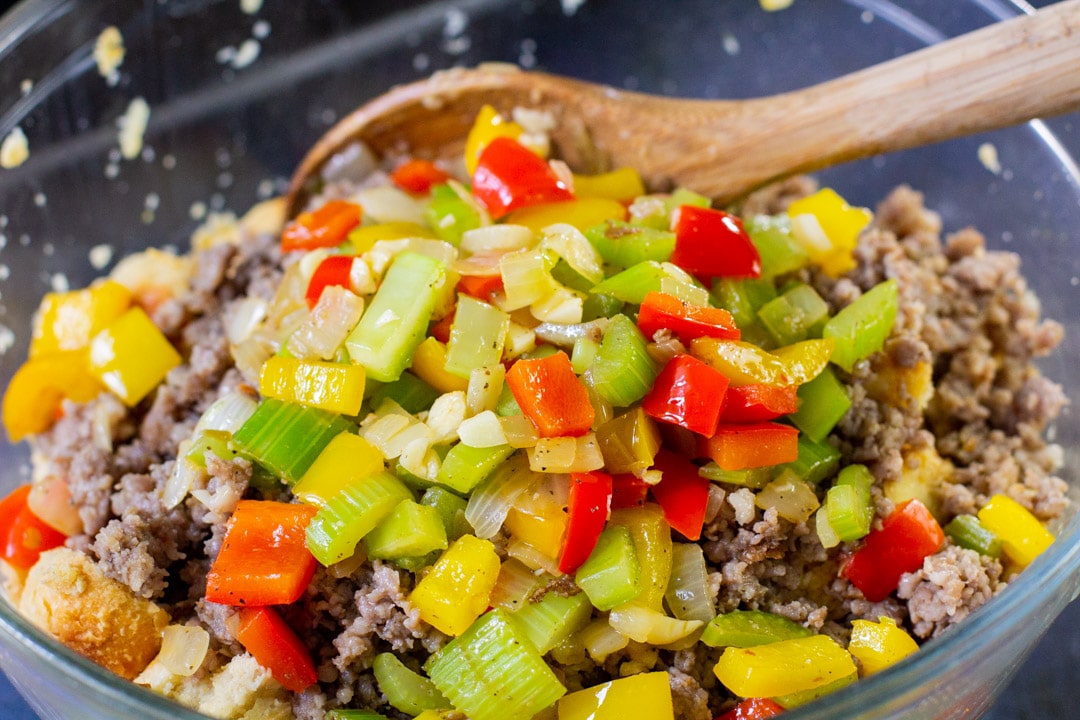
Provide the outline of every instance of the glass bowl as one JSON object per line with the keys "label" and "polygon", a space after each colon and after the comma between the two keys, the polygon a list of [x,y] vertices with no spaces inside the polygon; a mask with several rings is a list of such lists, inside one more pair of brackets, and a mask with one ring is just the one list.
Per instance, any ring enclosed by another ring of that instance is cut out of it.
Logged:
{"label": "glass bowl", "polygon": [[[29,140],[30,158],[22,167],[0,172],[0,371],[5,384],[26,354],[31,313],[46,290],[84,285],[126,253],[150,245],[183,247],[205,210],[241,210],[281,189],[294,165],[317,136],[352,107],[392,86],[453,65],[500,60],[629,88],[672,95],[737,98],[784,91],[827,79],[1027,10],[1030,5],[1000,0],[862,0],[798,1],[785,12],[765,13],[754,0],[625,0],[459,0],[455,2],[166,0],[138,3],[122,0],[26,0],[0,21],[0,137],[20,126]],[[822,172],[821,178],[855,203],[872,205],[901,182],[922,190],[949,230],[976,224],[993,247],[1017,250],[1048,316],[1064,322],[1067,340],[1043,368],[1072,397],[1080,397],[1080,374],[1073,360],[1080,352],[1080,235],[1080,171],[1066,148],[1080,149],[1080,131],[1073,116],[868,160]],[[1060,539],[1013,584],[966,622],[896,667],[791,713],[784,718],[968,718],[987,709],[1055,617],[1080,588],[1080,518],[1074,513],[1058,529]],[[0,600],[0,656],[4,669],[42,718],[202,718],[112,675],[46,638]],[[137,96],[152,107],[145,142],[132,160],[119,153],[116,122]],[[92,57],[95,38],[109,24],[121,29],[127,53],[114,84],[100,75]],[[1064,477],[1075,484],[1080,466],[1080,421],[1069,408],[1052,430],[1065,452]],[[0,491],[6,492],[29,478],[27,448],[5,444],[0,447]],[[997,175],[979,163],[978,147],[986,141],[994,144],[1003,169]]]}

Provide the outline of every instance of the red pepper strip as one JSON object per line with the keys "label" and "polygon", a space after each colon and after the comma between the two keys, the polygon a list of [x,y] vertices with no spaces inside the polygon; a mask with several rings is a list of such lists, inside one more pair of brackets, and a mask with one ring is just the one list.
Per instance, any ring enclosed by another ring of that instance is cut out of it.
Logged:
{"label": "red pepper strip", "polygon": [[318,678],[309,650],[297,635],[273,609],[266,607],[244,607],[239,612],[239,626],[237,632],[237,639],[259,664],[271,672],[272,677],[288,690],[299,693],[316,683]]}
{"label": "red pepper strip", "polygon": [[28,484],[17,488],[0,502],[0,558],[16,568],[26,570],[34,565],[42,552],[60,546],[65,542],[66,536],[37,517],[28,506],[27,501],[32,486]]}
{"label": "red pepper strip", "polygon": [[613,510],[618,509],[644,506],[650,485],[640,478],[630,473],[613,475],[613,492],[611,506]]}
{"label": "red pepper strip", "polygon": [[212,602],[235,606],[260,606],[292,603],[300,597],[310,582],[317,562],[306,546],[306,528],[317,509],[313,506],[272,501],[240,500],[228,523],[222,546],[207,575],[206,599]]}
{"label": "red pepper strip", "polygon": [[710,436],[715,432],[729,381],[722,373],[689,354],[679,354],[667,363],[656,378],[652,388],[642,400],[641,405],[646,414],[658,420],[678,425],[704,436]]}
{"label": "red pepper strip", "polygon": [[768,698],[750,698],[739,703],[735,708],[720,716],[715,720],[764,720],[777,716],[783,712],[783,707]]}
{"label": "red pepper strip", "polygon": [[863,594],[866,599],[872,602],[879,602],[889,596],[898,586],[902,575],[920,569],[925,558],[939,550],[944,541],[944,532],[934,517],[922,502],[917,499],[910,499],[900,504],[883,520],[881,528],[867,535],[861,547],[853,553],[841,571]]}
{"label": "red pepper strip", "polygon": [[494,297],[504,290],[502,276],[497,274],[490,276],[470,276],[463,275],[458,282],[457,288],[460,292],[480,300],[490,303]]}
{"label": "red pepper strip", "polygon": [[658,330],[665,328],[670,330],[685,342],[702,336],[723,339],[739,340],[741,335],[731,314],[725,309],[690,304],[672,295],[654,291],[647,294],[641,304],[637,320],[637,324],[647,338],[651,339]]}
{"label": "red pepper strip", "polygon": [[710,480],[700,476],[697,466],[688,459],[665,449],[660,449],[654,461],[654,467],[663,473],[660,482],[651,488],[652,494],[662,509],[665,518],[669,525],[689,540],[697,541],[700,537],[708,501]]}
{"label": "red pepper strip", "polygon": [[397,167],[390,175],[390,179],[401,189],[416,195],[425,195],[429,193],[432,186],[446,182],[451,176],[429,160],[412,159]]}
{"label": "red pepper strip", "polygon": [[609,474],[602,472],[571,473],[571,484],[569,492],[567,510],[568,516],[566,529],[558,566],[561,573],[572,573],[587,560],[593,550],[610,513],[613,491],[613,479]]}
{"label": "red pepper strip", "polygon": [[669,260],[709,285],[714,277],[758,278],[761,274],[761,262],[759,253],[744,228],[739,218],[719,210],[688,205],[683,205],[676,209],[673,219],[673,230],[676,236],[675,248]]}
{"label": "red pepper strip", "polygon": [[337,246],[345,240],[348,233],[360,223],[362,212],[360,205],[340,200],[332,200],[315,210],[302,213],[285,227],[282,236],[281,245],[282,251],[301,250],[309,250],[317,248]]}
{"label": "red pepper strip", "polygon": [[777,423],[764,422],[749,424],[719,424],[713,437],[702,439],[699,445],[699,454],[713,459],[723,470],[736,470],[770,466],[796,461],[798,454],[798,430],[794,427]]}
{"label": "red pepper strip", "polygon": [[456,307],[455,310],[448,313],[443,317],[431,324],[427,333],[444,344],[448,343],[450,338],[453,323],[456,312]]}
{"label": "red pepper strip", "polygon": [[515,140],[508,137],[497,137],[486,146],[480,156],[473,177],[472,193],[485,207],[493,218],[497,219],[518,208],[539,204],[573,200],[573,193],[544,160]]}
{"label": "red pepper strip", "polygon": [[589,432],[595,417],[594,410],[589,400],[587,390],[575,374],[568,356],[560,351],[542,358],[519,360],[512,365],[506,375],[506,382],[522,411],[535,425],[541,437],[580,436]]}
{"label": "red pepper strip", "polygon": [[355,257],[350,255],[332,255],[322,260],[315,270],[308,284],[305,296],[309,308],[313,308],[317,303],[324,289],[330,286],[350,287],[351,283],[350,275]]}
{"label": "red pepper strip", "polygon": [[720,417],[721,423],[756,423],[774,419],[783,415],[794,413],[798,410],[797,388],[793,386],[760,383],[728,388]]}

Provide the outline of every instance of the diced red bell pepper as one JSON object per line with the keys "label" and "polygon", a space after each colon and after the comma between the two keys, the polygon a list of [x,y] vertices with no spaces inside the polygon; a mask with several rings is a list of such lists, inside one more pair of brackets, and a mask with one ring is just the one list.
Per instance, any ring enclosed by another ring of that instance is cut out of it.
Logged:
{"label": "diced red bell pepper", "polygon": [[679,532],[689,540],[697,541],[700,537],[708,501],[710,481],[699,474],[697,466],[688,459],[662,448],[654,459],[654,467],[663,473],[660,482],[651,488],[652,494],[661,507],[666,520],[671,527]]}
{"label": "diced red bell pepper", "polygon": [[646,501],[650,485],[640,478],[630,473],[613,475],[613,493],[611,505],[613,510],[618,509],[644,506]]}
{"label": "diced red bell pepper", "polygon": [[273,609],[266,607],[245,607],[240,610],[237,639],[259,664],[268,670],[274,679],[287,689],[298,694],[317,682],[318,677],[310,652],[298,636]]}
{"label": "diced red bell pepper", "polygon": [[568,356],[561,351],[542,358],[517,360],[506,373],[506,382],[522,411],[535,425],[541,437],[581,436],[589,431],[595,418],[595,412],[589,400],[586,388],[575,374]]}
{"label": "diced red bell pepper", "polygon": [[309,308],[314,308],[326,287],[333,286],[350,287],[351,283],[350,275],[355,257],[350,255],[332,255],[323,259],[314,271],[306,289],[305,298]]}
{"label": "diced red bell pepper", "polygon": [[750,698],[741,702],[733,709],[720,716],[715,720],[764,720],[775,717],[783,712],[783,707],[768,698]]}
{"label": "diced red bell pepper", "polygon": [[683,205],[676,209],[673,218],[673,227],[677,242],[669,260],[709,285],[714,277],[756,278],[761,276],[761,258],[738,217],[719,210],[689,205]]}
{"label": "diced red bell pepper", "polygon": [[796,461],[798,454],[798,429],[792,426],[771,422],[747,424],[720,424],[712,437],[702,439],[699,445],[699,454],[712,459],[724,470],[737,470],[769,466]]}
{"label": "diced red bell pepper", "polygon": [[496,220],[515,209],[533,205],[573,200],[573,193],[544,160],[517,141],[508,137],[496,137],[482,150],[473,179],[472,193]]}
{"label": "diced red bell pepper", "polygon": [[731,314],[725,309],[690,304],[673,295],[654,291],[647,294],[641,304],[636,324],[650,340],[659,329],[668,328],[684,342],[703,336],[724,339],[738,340],[742,336]]}
{"label": "diced red bell pepper", "polygon": [[558,565],[560,572],[571,573],[587,560],[594,548],[610,513],[613,491],[613,480],[609,474],[597,471],[571,474],[567,508],[567,524]]}
{"label": "diced red bell pepper", "polygon": [[333,247],[342,243],[352,229],[360,224],[362,213],[361,205],[341,200],[331,200],[316,210],[304,212],[286,226],[282,234],[281,247],[283,251],[300,250],[308,250],[324,247]]}
{"label": "diced red bell pepper", "polygon": [[854,584],[870,602],[879,602],[889,596],[898,586],[902,575],[919,569],[926,557],[938,551],[944,542],[944,532],[934,517],[922,502],[913,498],[901,503],[883,520],[881,528],[873,531],[865,538],[860,548],[854,552],[842,568],[841,574]]}
{"label": "diced red bell pepper", "polygon": [[458,282],[457,288],[460,292],[480,300],[490,303],[494,297],[504,290],[502,275],[496,274],[491,276],[475,276],[463,275]]}
{"label": "diced red bell pepper", "polygon": [[670,360],[659,373],[651,389],[642,400],[642,409],[652,418],[680,426],[704,436],[710,436],[715,432],[729,382],[727,377],[702,361],[688,354],[679,354]]}
{"label": "diced red bell pepper", "polygon": [[421,159],[411,159],[396,168],[390,175],[390,180],[399,187],[407,192],[418,195],[427,195],[433,186],[445,182],[450,178],[449,174],[430,161]]}
{"label": "diced red bell pepper", "polygon": [[429,326],[428,334],[444,344],[448,343],[450,338],[456,310],[450,312]]}
{"label": "diced red bell pepper", "polygon": [[759,383],[728,388],[720,417],[720,423],[755,423],[771,420],[781,416],[793,413],[798,410],[797,386]]}
{"label": "diced red bell pepper", "polygon": [[306,527],[318,509],[310,505],[241,499],[228,523],[220,552],[211,566],[207,576],[206,599],[221,604],[237,606],[256,606],[286,604],[296,601],[308,586],[315,570],[316,561],[306,546]]}
{"label": "diced red bell pepper", "polygon": [[63,545],[66,536],[37,517],[30,508],[27,502],[32,485],[26,484],[15,489],[0,502],[0,557],[14,568],[25,570],[33,566],[42,552]]}

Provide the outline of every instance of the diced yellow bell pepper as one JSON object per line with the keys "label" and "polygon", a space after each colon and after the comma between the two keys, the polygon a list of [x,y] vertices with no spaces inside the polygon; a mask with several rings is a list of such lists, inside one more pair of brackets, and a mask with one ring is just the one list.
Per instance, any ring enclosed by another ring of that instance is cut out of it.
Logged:
{"label": "diced yellow bell pepper", "polygon": [[550,497],[535,493],[526,492],[520,495],[506,517],[504,524],[509,533],[534,547],[552,559],[558,559],[567,525],[567,516],[564,510],[553,501]]}
{"label": "diced yellow bell pepper", "polygon": [[651,720],[673,720],[674,714],[669,678],[666,672],[659,671],[629,676],[565,695],[557,703],[559,720],[624,720],[628,718],[647,718]]}
{"label": "diced yellow bell pepper", "polygon": [[874,217],[868,209],[849,206],[845,199],[830,188],[823,188],[817,192],[794,202],[788,208],[788,216],[809,215],[814,216],[831,245],[831,251],[824,254],[810,252],[813,261],[820,263],[826,272],[834,276],[847,272],[855,266],[852,252],[856,245],[858,236]]}
{"label": "diced yellow bell pepper", "polygon": [[854,620],[848,650],[860,663],[863,675],[872,674],[898,662],[918,650],[918,644],[906,631],[898,627],[894,619],[882,615],[879,622],[864,620]]}
{"label": "diced yellow bell pepper", "polygon": [[582,175],[574,174],[573,178],[575,195],[580,198],[602,198],[618,201],[628,201],[645,194],[645,187],[638,171],[630,167],[623,167],[609,172],[592,175]]}
{"label": "diced yellow bell pepper", "polygon": [[820,687],[856,674],[857,670],[851,655],[828,636],[816,635],[808,637],[781,641],[748,648],[727,647],[714,668],[715,675],[733,694],[744,697],[774,697]]}
{"label": "diced yellow bell pepper", "polygon": [[90,342],[89,359],[89,372],[130,407],[135,406],[161,382],[170,370],[181,363],[182,358],[141,307],[133,307],[98,332]]}
{"label": "diced yellow bell pepper", "polygon": [[368,441],[352,432],[343,432],[333,438],[292,489],[293,494],[303,502],[321,507],[333,496],[345,487],[385,468],[383,453]]}
{"label": "diced yellow bell pepper", "polygon": [[260,391],[262,395],[346,415],[358,415],[362,403],[366,377],[363,366],[315,360],[303,360],[291,357],[273,356],[264,363],[260,376]]}
{"label": "diced yellow bell pepper", "polygon": [[445,368],[447,353],[447,347],[434,337],[427,337],[414,351],[411,369],[414,374],[442,393],[468,390],[468,379],[449,372]]}
{"label": "diced yellow bell pepper", "polygon": [[417,223],[401,221],[389,222],[362,226],[354,229],[348,234],[347,238],[358,254],[371,250],[375,243],[379,241],[396,240],[408,238],[426,238],[433,239],[437,237],[429,228]]}
{"label": "diced yellow bell pepper", "polygon": [[1024,568],[1053,543],[1054,537],[1031,512],[1011,498],[1002,494],[994,494],[990,500],[977,514],[978,519],[992,532],[1000,538],[1005,555],[1013,562]]}
{"label": "diced yellow bell pepper", "polygon": [[87,288],[61,293],[49,293],[44,296],[35,319],[29,354],[31,358],[54,352],[84,349],[96,333],[131,307],[132,293],[121,284],[111,280],[102,280]]}
{"label": "diced yellow bell pepper", "polygon": [[817,376],[827,365],[833,351],[834,341],[830,338],[805,340],[770,352],[748,342],[701,337],[691,341],[691,354],[724,374],[733,386],[741,386],[758,383],[788,385],[797,385],[807,382]]}
{"label": "diced yellow bell pepper", "polygon": [[444,552],[424,577],[419,581],[410,597],[410,602],[419,612],[423,620],[450,636],[460,635],[489,607],[491,594],[500,570],[500,560],[492,542],[469,535],[463,535]]}
{"label": "diced yellow bell pepper", "polygon": [[488,144],[497,137],[507,137],[517,140],[523,135],[524,129],[517,123],[505,120],[491,105],[484,105],[478,113],[473,125],[467,137],[464,158],[467,171],[470,177],[475,172],[479,157]]}
{"label": "diced yellow bell pepper", "polygon": [[611,513],[609,523],[626,527],[630,532],[640,569],[641,593],[634,599],[635,603],[656,611],[662,611],[664,595],[672,572],[673,552],[671,529],[658,505],[648,504],[640,507],[618,509]]}
{"label": "diced yellow bell pepper", "polygon": [[16,442],[28,435],[42,432],[50,427],[56,418],[64,398],[79,402],[89,401],[102,391],[102,386],[88,371],[87,350],[56,352],[30,359],[19,368],[10,381],[3,398],[3,423],[12,442]]}
{"label": "diced yellow bell pepper", "polygon": [[626,216],[626,208],[617,201],[603,198],[580,198],[575,200],[530,206],[516,210],[508,215],[505,222],[526,227],[538,234],[545,228],[557,223],[566,223],[583,232],[588,228],[610,220],[623,220]]}

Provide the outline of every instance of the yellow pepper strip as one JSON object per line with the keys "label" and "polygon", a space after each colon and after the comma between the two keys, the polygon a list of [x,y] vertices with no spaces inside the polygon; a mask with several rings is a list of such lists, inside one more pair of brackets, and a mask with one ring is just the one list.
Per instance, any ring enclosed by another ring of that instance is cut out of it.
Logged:
{"label": "yellow pepper strip", "polygon": [[507,121],[490,105],[484,105],[478,113],[475,121],[467,137],[464,158],[467,171],[470,177],[474,174],[479,157],[488,144],[497,137],[508,137],[516,140],[520,139],[524,132],[523,128],[515,122]]}
{"label": "yellow pepper strip", "polygon": [[30,359],[19,368],[10,381],[3,398],[3,423],[12,442],[16,442],[28,435],[42,432],[50,427],[56,418],[64,398],[83,403],[95,397],[103,388],[87,370],[87,350],[56,352]]}
{"label": "yellow pepper strip", "polygon": [[411,371],[441,393],[468,390],[468,379],[449,372],[445,368],[447,356],[447,347],[434,337],[427,337],[417,348],[413,356]]}
{"label": "yellow pepper strip", "polygon": [[860,663],[863,675],[872,674],[898,662],[919,650],[916,641],[891,618],[882,615],[878,623],[866,620],[854,620],[848,650]]}
{"label": "yellow pepper strip", "polygon": [[181,356],[141,308],[133,307],[110,323],[94,336],[90,343],[89,362],[89,373],[131,407],[135,406],[162,381],[170,370],[180,364]]}
{"label": "yellow pepper strip", "polygon": [[273,356],[264,363],[260,376],[260,391],[262,395],[346,415],[358,415],[362,403],[366,377],[363,366],[277,356]]}
{"label": "yellow pepper strip", "polygon": [[627,212],[623,205],[614,200],[602,198],[580,198],[575,200],[530,206],[513,211],[506,217],[505,222],[526,227],[538,234],[545,228],[557,223],[566,223],[583,232],[589,228],[609,220],[624,220]]}
{"label": "yellow pepper strip", "polygon": [[342,432],[331,440],[292,489],[294,495],[303,502],[321,507],[344,487],[384,469],[384,457],[381,451],[364,438],[350,432]]}
{"label": "yellow pepper strip", "polygon": [[548,497],[538,493],[524,492],[518,498],[507,515],[504,525],[511,535],[529,544],[552,559],[558,559],[567,525],[567,516],[564,510]]}
{"label": "yellow pepper strip", "polygon": [[788,209],[789,216],[812,215],[831,244],[831,251],[823,255],[819,253],[811,252],[811,258],[820,264],[829,275],[837,276],[853,268],[855,264],[852,254],[857,242],[858,235],[871,221],[873,216],[869,209],[849,206],[845,199],[830,188],[824,188],[815,193],[792,203]]}
{"label": "yellow pepper strip", "polygon": [[86,347],[94,335],[128,309],[132,301],[132,294],[126,287],[112,280],[102,280],[87,288],[63,293],[49,293],[44,296],[35,319],[29,354],[31,358],[54,352],[76,350]]}
{"label": "yellow pepper strip", "polygon": [[354,229],[348,234],[347,238],[358,254],[370,251],[376,242],[412,238],[424,238],[435,239],[436,235],[428,228],[417,223],[402,221],[389,222],[362,226]]}
{"label": "yellow pepper strip", "polygon": [[778,385],[797,385],[807,382],[817,376],[826,366],[832,354],[834,340],[830,339],[814,339],[802,341],[770,352],[748,342],[703,337],[692,340],[690,350],[691,354],[724,374],[734,387],[760,383]]}
{"label": "yellow pepper strip", "polygon": [[851,655],[828,636],[815,635],[808,637],[781,641],[749,648],[730,647],[725,650],[714,668],[714,673],[723,685],[736,695],[744,697],[774,697],[820,687],[858,673]]}
{"label": "yellow pepper strip", "polygon": [[500,568],[500,561],[492,542],[464,534],[448,548],[419,582],[410,597],[410,602],[419,611],[421,618],[447,635],[456,636],[464,632],[489,606],[491,593],[497,580]]}
{"label": "yellow pepper strip", "polygon": [[832,355],[835,341],[831,338],[819,338],[801,341],[773,350],[772,354],[778,358],[786,365],[790,383],[800,385],[814,379],[825,369]]}
{"label": "yellow pepper strip", "polygon": [[628,718],[647,718],[651,720],[673,720],[674,716],[672,697],[667,673],[661,671],[639,674],[611,681],[568,694],[557,700],[558,720],[624,720]]}
{"label": "yellow pepper strip", "polygon": [[582,175],[574,174],[573,178],[575,195],[580,198],[601,198],[618,201],[628,201],[645,194],[645,187],[638,171],[630,167],[623,167],[609,172],[593,175]]}
{"label": "yellow pepper strip", "polygon": [[1054,537],[1031,512],[1011,498],[1002,494],[994,494],[990,500],[977,514],[978,519],[992,532],[1000,538],[1005,555],[1013,562],[1024,568],[1052,544]]}

